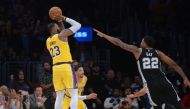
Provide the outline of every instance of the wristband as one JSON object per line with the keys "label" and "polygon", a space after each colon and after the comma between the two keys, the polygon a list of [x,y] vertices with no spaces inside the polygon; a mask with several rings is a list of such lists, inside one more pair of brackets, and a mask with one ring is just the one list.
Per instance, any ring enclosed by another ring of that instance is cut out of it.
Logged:
{"label": "wristband", "polygon": [[87,99],[87,96],[79,96],[77,97],[81,100],[83,100]]}
{"label": "wristband", "polygon": [[67,17],[65,21],[72,25],[69,29],[74,33],[80,29],[81,28],[81,24],[72,19],[68,18]]}

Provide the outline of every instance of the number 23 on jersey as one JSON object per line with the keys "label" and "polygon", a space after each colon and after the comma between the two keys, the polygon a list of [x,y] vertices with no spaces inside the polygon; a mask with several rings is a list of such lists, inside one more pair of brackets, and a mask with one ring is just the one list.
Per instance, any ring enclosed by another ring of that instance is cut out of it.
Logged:
{"label": "number 23 on jersey", "polygon": [[50,52],[52,57],[53,58],[60,55],[61,54],[60,50],[58,46],[53,46],[50,48]]}

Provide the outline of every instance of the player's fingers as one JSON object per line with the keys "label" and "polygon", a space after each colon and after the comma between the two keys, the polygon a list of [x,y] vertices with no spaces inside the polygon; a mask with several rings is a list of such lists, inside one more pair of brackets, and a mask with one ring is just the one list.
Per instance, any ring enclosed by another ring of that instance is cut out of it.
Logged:
{"label": "player's fingers", "polygon": [[93,28],[94,31],[97,31],[97,29]]}
{"label": "player's fingers", "polygon": [[98,33],[99,31],[98,30],[94,28],[93,30]]}

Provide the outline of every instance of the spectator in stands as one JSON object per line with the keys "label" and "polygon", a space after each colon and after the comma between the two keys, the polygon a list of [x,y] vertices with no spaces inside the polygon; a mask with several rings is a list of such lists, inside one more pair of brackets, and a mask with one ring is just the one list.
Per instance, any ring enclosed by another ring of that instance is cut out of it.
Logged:
{"label": "spectator in stands", "polygon": [[137,109],[132,106],[132,100],[129,98],[125,98],[124,101],[122,101],[112,109]]}
{"label": "spectator in stands", "polygon": [[39,78],[40,85],[42,86],[43,91],[44,95],[47,99],[47,102],[46,100],[45,105],[46,109],[50,109],[54,108],[53,107],[51,107],[55,105],[51,104],[52,102],[51,100],[53,96],[52,96],[54,91],[53,87],[52,74],[51,63],[49,62],[44,62],[43,65],[44,69]]}
{"label": "spectator in stands", "polygon": [[8,88],[10,89],[14,89],[15,83],[15,81],[14,74],[10,74],[10,79],[8,83]]}
{"label": "spectator in stands", "polygon": [[107,109],[112,109],[113,108],[121,102],[124,101],[124,97],[122,97],[122,95],[121,90],[117,89],[113,89],[112,92],[112,93],[111,97],[106,98],[104,102],[104,108]]}
{"label": "spectator in stands", "polygon": [[18,95],[14,89],[11,89],[10,92],[11,93],[9,97],[10,99],[10,104],[9,102],[10,106],[9,105],[10,109],[30,109],[30,104],[29,93],[26,91],[21,91],[23,90],[18,91]]}
{"label": "spectator in stands", "polygon": [[[104,89],[104,84],[100,69],[99,65],[95,64],[93,64],[92,70],[92,74],[89,78],[89,81],[87,83],[87,87],[92,90],[99,95],[103,95],[101,97],[104,97],[105,96]],[[103,100],[105,98],[101,99]]]}
{"label": "spectator in stands", "polygon": [[109,69],[106,74],[105,80],[104,84],[105,82],[105,86],[104,86],[106,90],[106,93],[107,91],[109,96],[111,94],[113,89],[117,88],[121,88],[119,86],[121,85],[116,81],[115,77],[115,73],[114,70],[110,69]]}
{"label": "spectator in stands", "polygon": [[140,90],[141,89],[143,82],[142,82],[140,77],[136,75],[135,77],[134,75],[134,81],[131,85],[131,87],[133,90],[137,90],[135,89]]}
{"label": "spectator in stands", "polygon": [[116,73],[116,80],[120,85],[122,82],[122,78],[123,80],[122,76],[124,76],[121,74],[123,73],[119,71],[117,72]]}
{"label": "spectator in stands", "polygon": [[0,87],[0,90],[4,96],[10,96],[10,94],[9,90],[7,86],[4,85]]}
{"label": "spectator in stands", "polygon": [[90,66],[86,61],[83,65],[84,71],[88,78],[89,77],[93,74],[91,74],[91,70]]}
{"label": "spectator in stands", "polygon": [[46,109],[44,103],[46,102],[47,98],[42,96],[43,93],[42,88],[41,86],[37,86],[34,91],[34,94],[31,94],[30,97],[30,109]]}
{"label": "spectator in stands", "polygon": [[[86,62],[85,64],[85,68],[88,72],[89,71],[89,75],[88,75],[89,77],[87,78],[89,78],[87,83],[86,88],[87,93],[97,93],[97,94],[102,96],[97,96],[99,97],[95,100],[90,101],[86,101],[87,103],[86,102],[87,107],[89,107],[91,109],[102,109],[103,107],[102,102],[105,98],[105,93],[103,79],[101,74],[100,67],[98,64],[93,64],[92,66],[90,62]],[[92,69],[90,70],[90,67]],[[90,71],[92,71],[91,73]]]}
{"label": "spectator in stands", "polygon": [[4,85],[0,87],[0,98],[1,96],[0,101],[0,109],[5,109],[9,107],[10,101],[8,97],[10,96],[9,90],[8,90],[7,86],[4,86]]}
{"label": "spectator in stands", "polygon": [[[139,109],[139,107],[138,98],[133,98],[135,99],[131,99],[131,102],[133,109]],[[126,96],[132,94],[132,92],[131,88],[127,88],[126,90],[125,88],[124,95]]]}
{"label": "spectator in stands", "polygon": [[[8,86],[1,86],[0,89],[0,109],[30,109],[29,97],[28,93],[26,93],[25,91],[21,91],[17,92],[19,93],[18,95],[14,89],[9,90],[7,87]],[[24,97],[26,94],[26,98],[24,101]]]}
{"label": "spectator in stands", "polygon": [[18,72],[18,74],[15,86],[16,91],[22,90],[26,91],[30,91],[30,85],[31,87],[30,82],[27,81],[29,80],[26,80],[24,73],[24,72],[21,68]]}
{"label": "spectator in stands", "polygon": [[[0,89],[0,109],[30,109],[29,97],[28,93],[27,93],[23,91],[19,91],[20,95],[19,93],[18,95],[14,89],[9,90],[6,86],[1,86]],[[26,96],[26,98],[24,101],[23,96]]]}
{"label": "spectator in stands", "polygon": [[4,99],[3,96],[4,98],[2,91],[0,89],[0,109],[3,109],[4,105]]}
{"label": "spectator in stands", "polygon": [[121,102],[112,109],[133,109],[131,104],[131,100],[127,98],[127,99],[124,100],[126,101]]}
{"label": "spectator in stands", "polygon": [[121,85],[121,86],[122,89],[126,89],[130,87],[131,87],[131,85],[132,83],[130,78],[128,77],[124,77],[123,81]]}
{"label": "spectator in stands", "polygon": [[[103,108],[102,103],[102,99],[101,101],[99,97],[102,97],[100,96],[95,99],[89,100],[87,100],[85,102],[86,104],[89,109],[102,109]],[[88,92],[85,93],[88,94],[95,93],[93,89],[91,87],[90,89],[89,87]]]}
{"label": "spectator in stands", "polygon": [[17,94],[15,90],[13,89],[9,89],[10,91],[10,97],[9,98],[11,102],[10,103],[10,107],[9,105],[10,109],[20,109],[22,102],[21,104],[20,99]]}
{"label": "spectator in stands", "polygon": [[150,109],[151,107],[151,106],[148,99],[147,94],[146,96],[147,91],[147,87],[145,84],[142,89],[138,90],[132,92],[130,88],[130,92],[129,90],[128,92],[126,88],[125,95],[126,97],[131,99],[132,101],[132,106],[136,109]]}
{"label": "spectator in stands", "polygon": [[[147,96],[146,94],[145,96],[144,96],[137,98],[133,99],[132,101],[134,105],[133,107],[139,108],[137,107],[144,108],[148,108],[150,106],[149,103]],[[134,77],[134,81],[131,85],[132,92],[135,93],[139,91],[143,86],[143,83],[141,79],[138,75],[135,75]],[[135,103],[136,102],[138,103]]]}

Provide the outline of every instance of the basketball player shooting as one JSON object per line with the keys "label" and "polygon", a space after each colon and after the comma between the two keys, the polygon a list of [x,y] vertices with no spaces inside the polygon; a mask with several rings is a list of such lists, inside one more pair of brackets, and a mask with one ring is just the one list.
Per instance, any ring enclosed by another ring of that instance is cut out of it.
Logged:
{"label": "basketball player shooting", "polygon": [[[97,35],[103,38],[104,38],[115,45],[120,47],[125,50],[131,52],[135,57],[137,61],[138,69],[143,81],[147,86],[148,90],[147,95],[148,93],[149,100],[151,105],[155,106],[155,108],[153,109],[160,109],[163,103],[164,104],[168,104],[172,105],[177,109],[183,109],[179,103],[180,99],[177,94],[173,86],[170,81],[169,81],[165,75],[165,74],[161,69],[162,64],[160,63],[162,62],[168,65],[174,69],[183,79],[184,85],[190,87],[190,83],[187,77],[184,73],[182,69],[169,57],[162,52],[153,48],[154,46],[154,40],[152,37],[148,36],[144,37],[141,42],[140,47],[140,48],[134,45],[130,45],[121,41],[121,40],[105,34],[95,29],[93,30],[98,33],[97,34]],[[165,108],[168,109],[170,108]]]}
{"label": "basketball player shooting", "polygon": [[46,43],[47,48],[49,51],[52,57],[53,63],[53,80],[54,88],[56,92],[56,98],[55,105],[54,109],[63,109],[62,104],[62,102],[64,98],[64,90],[67,90],[69,93],[71,97],[71,101],[70,105],[71,109],[78,109],[78,90],[77,86],[76,75],[73,68],[72,61],[72,57],[70,52],[70,48],[68,42],[68,37],[72,35],[81,28],[81,24],[77,22],[70,18],[63,16],[62,13],[61,9],[58,7],[54,7],[50,9],[49,14],[49,15],[52,20],[59,21],[59,22],[64,21],[70,24],[72,26],[69,28],[64,29],[63,24],[61,30],[56,23],[50,23],[48,26],[49,31],[51,35],[47,40]]}

